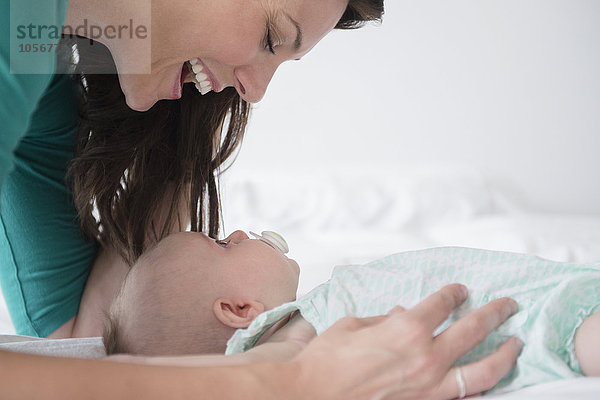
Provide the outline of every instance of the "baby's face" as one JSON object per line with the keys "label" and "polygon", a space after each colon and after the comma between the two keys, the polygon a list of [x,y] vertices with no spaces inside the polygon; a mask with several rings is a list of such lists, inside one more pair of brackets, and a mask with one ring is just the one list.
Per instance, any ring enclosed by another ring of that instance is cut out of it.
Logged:
{"label": "baby's face", "polygon": [[[300,270],[298,263],[262,240],[250,239],[243,231],[237,230],[224,239],[215,241],[208,239],[210,249],[206,249],[215,257],[215,264],[221,268],[223,274],[227,274],[233,282],[237,282],[243,286],[253,285],[265,287],[264,290],[270,290],[277,293],[275,297],[280,298],[275,305],[266,304],[269,308],[285,302],[295,300]],[[213,243],[221,248],[213,249]]]}
{"label": "baby's face", "polygon": [[267,309],[273,308],[285,302],[292,301],[296,298],[299,274],[299,267],[296,261],[291,259],[261,240],[250,239],[243,231],[236,231],[223,240],[214,240],[201,233],[193,232],[184,232],[172,234],[159,243],[151,252],[160,254],[161,259],[180,264],[182,269],[202,269],[207,280],[224,282],[235,293],[254,294],[262,298],[253,299],[263,302]]}

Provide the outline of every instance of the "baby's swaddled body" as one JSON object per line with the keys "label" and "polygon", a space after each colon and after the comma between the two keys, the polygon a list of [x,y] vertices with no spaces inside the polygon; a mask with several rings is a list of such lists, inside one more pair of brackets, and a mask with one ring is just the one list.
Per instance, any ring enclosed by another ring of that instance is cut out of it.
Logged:
{"label": "baby's swaddled body", "polygon": [[247,329],[237,331],[228,342],[227,354],[243,352],[254,346],[262,334],[276,322],[295,310],[299,310],[304,319],[313,325],[318,335],[344,316],[364,317],[385,314],[397,304],[409,309],[446,284],[463,283],[470,289],[469,299],[442,324],[436,334],[442,331],[455,320],[497,298],[510,297],[518,302],[520,311],[491,334],[479,345],[459,360],[458,365],[470,363],[490,354],[509,337],[516,336],[523,340],[525,346],[515,369],[488,393],[498,393],[553,380],[582,376],[574,351],[574,337],[577,329],[587,317],[600,310],[600,262],[581,264],[549,261],[530,255],[454,247],[445,247],[396,254],[362,265],[339,266],[334,269],[331,279],[296,301],[284,304],[258,316]]}

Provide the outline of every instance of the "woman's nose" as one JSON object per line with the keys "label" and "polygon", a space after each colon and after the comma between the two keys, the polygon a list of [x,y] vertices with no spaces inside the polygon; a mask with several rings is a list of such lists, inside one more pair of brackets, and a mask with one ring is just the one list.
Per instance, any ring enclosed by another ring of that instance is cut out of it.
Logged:
{"label": "woman's nose", "polygon": [[258,65],[249,65],[236,68],[235,75],[239,82],[239,86],[237,89],[241,97],[248,102],[255,103],[261,100],[265,94],[268,86],[278,66],[279,65],[271,65],[262,64]]}
{"label": "woman's nose", "polygon": [[228,237],[223,240],[227,242],[229,242],[230,241],[234,243],[238,243],[244,240],[248,240],[249,239],[248,235],[244,232],[240,230],[235,230],[237,231],[232,232]]}

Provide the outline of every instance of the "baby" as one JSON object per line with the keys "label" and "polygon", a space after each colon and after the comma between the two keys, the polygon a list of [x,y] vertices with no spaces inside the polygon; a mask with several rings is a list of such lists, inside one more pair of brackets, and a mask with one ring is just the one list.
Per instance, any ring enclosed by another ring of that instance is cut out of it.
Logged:
{"label": "baby", "polygon": [[131,270],[110,309],[104,336],[107,353],[127,353],[153,355],[216,353],[241,353],[276,336],[276,332],[286,325],[298,328],[306,340],[307,330],[309,338],[321,333],[339,319],[348,315],[362,317],[384,314],[398,304],[408,309],[447,283],[460,282],[470,288],[469,299],[438,330],[437,334],[458,318],[496,298],[510,297],[518,302],[521,310],[459,361],[460,365],[478,360],[490,354],[509,337],[517,336],[526,344],[514,370],[491,390],[501,392],[552,380],[585,375],[600,375],[599,331],[600,319],[600,263],[574,264],[554,262],[527,255],[462,248],[439,248],[395,254],[365,265],[336,267],[330,280],[295,301],[299,272],[298,263],[285,256],[283,248],[269,239],[250,240],[244,232],[236,231],[223,241],[213,240],[200,233],[186,232],[171,235],[141,257]]}
{"label": "baby", "polygon": [[162,355],[221,353],[225,351],[227,339],[239,328],[246,328],[259,314],[282,304],[295,300],[299,274],[299,265],[263,240],[248,240],[248,236],[242,231],[236,231],[222,241],[210,239],[202,233],[186,232],[172,234],[158,243],[154,248],[142,255],[129,272],[120,291],[111,305],[104,334],[104,341],[108,354],[119,353]]}

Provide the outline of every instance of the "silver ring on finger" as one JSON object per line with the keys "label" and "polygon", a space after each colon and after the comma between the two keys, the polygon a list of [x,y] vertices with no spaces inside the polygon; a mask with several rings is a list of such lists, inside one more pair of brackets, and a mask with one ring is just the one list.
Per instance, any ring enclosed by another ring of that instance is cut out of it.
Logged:
{"label": "silver ring on finger", "polygon": [[466,387],[464,379],[461,368],[456,366],[455,371],[455,377],[457,382],[458,390],[459,393],[458,396],[459,399],[463,399],[466,395]]}

